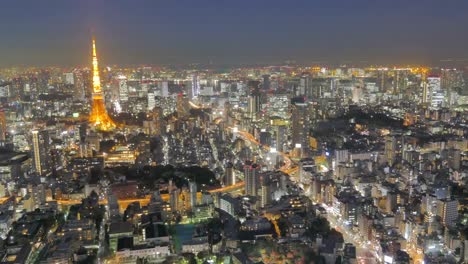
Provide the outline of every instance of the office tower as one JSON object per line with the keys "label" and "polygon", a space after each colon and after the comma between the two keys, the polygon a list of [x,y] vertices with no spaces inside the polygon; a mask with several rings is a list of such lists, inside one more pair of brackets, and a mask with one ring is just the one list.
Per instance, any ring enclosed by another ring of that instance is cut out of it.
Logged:
{"label": "office tower", "polygon": [[431,100],[431,94],[426,80],[425,80],[423,81],[422,82],[422,89],[421,100],[421,104],[427,105]]}
{"label": "office tower", "polygon": [[258,114],[261,110],[261,100],[260,96],[261,96],[259,89],[259,82],[257,81],[249,81],[248,84],[250,92],[251,92],[248,98],[248,107],[247,111],[249,115],[249,117],[255,120],[256,119]]}
{"label": "office tower", "polygon": [[261,106],[260,99],[260,95],[256,93],[253,93],[249,96],[248,101],[248,113],[250,118],[255,119],[256,119],[257,115],[260,111]]}
{"label": "office tower", "polygon": [[233,166],[234,165],[230,162],[226,164],[225,172],[224,183],[225,186],[229,186],[234,184],[236,183],[236,179],[234,173]]}
{"label": "office tower", "polygon": [[285,125],[280,125],[280,124],[274,127],[276,128],[275,132],[276,150],[280,152],[285,151],[285,147],[287,138],[285,136],[287,132],[287,126]]}
{"label": "office tower", "polygon": [[33,161],[35,170],[37,174],[44,175],[50,171],[49,137],[48,130],[32,130],[33,157]]}
{"label": "office tower", "polygon": [[453,224],[454,222],[458,217],[458,201],[456,200],[438,200],[437,204],[437,208],[438,210],[437,215],[441,217],[442,221],[443,224],[449,226]]}
{"label": "office tower", "polygon": [[250,94],[248,98],[248,107],[247,111],[249,115],[249,117],[255,120],[257,119],[257,116],[261,110],[261,103],[262,105],[260,89],[259,91],[260,82],[256,81],[249,81],[248,84]]}
{"label": "office tower", "polygon": [[308,155],[309,145],[309,139],[308,141],[310,125],[309,122],[308,108],[306,103],[297,102],[292,105],[292,146],[297,149],[301,150],[300,156],[304,157]]}
{"label": "office tower", "polygon": [[190,201],[190,205],[193,211],[194,208],[197,204],[197,184],[194,182],[189,182]]}
{"label": "office tower", "polygon": [[307,92],[308,91],[311,84],[311,78],[309,75],[305,75],[301,77],[299,81],[299,86],[297,91],[296,92],[296,96],[306,96]]}
{"label": "office tower", "polygon": [[200,83],[199,78],[197,74],[193,74],[192,76],[191,91],[191,99],[195,98],[196,97],[200,94]]}
{"label": "office tower", "polygon": [[148,111],[152,111],[156,105],[155,94],[155,92],[151,91],[147,93],[147,107]]}
{"label": "office tower", "polygon": [[443,106],[445,98],[445,95],[441,88],[441,78],[438,76],[430,76],[428,77],[427,78],[427,88],[429,95],[431,107],[435,108],[439,108]]}
{"label": "office tower", "polygon": [[270,180],[268,175],[264,174],[263,176],[262,174],[261,180],[262,184],[261,185],[261,189],[260,206],[263,208],[267,206],[271,201],[272,197],[270,184]]}
{"label": "office tower", "polygon": [[169,95],[169,88],[168,81],[163,81],[158,84],[158,85],[160,89],[160,96],[164,97],[168,97]]}
{"label": "office tower", "polygon": [[394,164],[396,156],[397,145],[396,138],[393,136],[387,136],[385,140],[385,155],[387,159],[388,164],[391,166]]}
{"label": "office tower", "polygon": [[265,75],[261,76],[263,77],[263,90],[265,91],[269,91],[271,87],[270,79],[270,75]]}
{"label": "office tower", "polygon": [[65,84],[74,85],[75,81],[74,83],[74,76],[73,72],[68,72],[70,73],[64,73],[64,82]]}
{"label": "office tower", "polygon": [[5,113],[2,108],[1,110],[0,108],[0,141],[4,141],[6,138],[7,127],[6,124],[6,118]]}
{"label": "office tower", "polygon": [[121,105],[126,105],[128,101],[128,92],[127,79],[125,76],[121,75],[120,74],[117,78],[118,89],[119,95],[119,101]]}
{"label": "office tower", "polygon": [[260,136],[260,144],[268,146],[271,146],[271,136],[270,132],[269,132],[265,129],[261,129]]}
{"label": "office tower", "polygon": [[257,164],[253,164],[252,162],[248,161],[244,166],[244,172],[245,190],[245,194],[248,195],[253,196],[257,196],[258,186],[259,181],[258,176],[258,172],[259,168]]}
{"label": "office tower", "polygon": [[89,116],[89,122],[98,130],[106,131],[113,130],[116,126],[113,120],[109,116],[105,107],[103,94],[102,92],[100,78],[96,48],[95,40],[93,37],[92,44],[92,53],[93,75],[93,96],[92,94],[93,101],[92,106],[92,110]]}
{"label": "office tower", "polygon": [[74,93],[76,97],[76,99],[83,100],[89,95],[89,93],[90,89],[86,89],[89,87],[89,79],[92,79],[88,76],[89,72],[80,71],[75,69],[74,74]]}

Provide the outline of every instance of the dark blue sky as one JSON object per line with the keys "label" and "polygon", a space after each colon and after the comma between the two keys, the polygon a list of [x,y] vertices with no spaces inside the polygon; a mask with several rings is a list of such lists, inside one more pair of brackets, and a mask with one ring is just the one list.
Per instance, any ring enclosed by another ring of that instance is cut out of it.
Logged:
{"label": "dark blue sky", "polygon": [[289,59],[310,64],[321,61],[332,63],[348,61],[368,61],[372,63],[415,63],[436,62],[444,58],[468,58],[468,1],[464,0],[262,0],[126,0],[15,0],[0,2],[0,66],[19,65],[70,65],[85,64],[89,62],[90,29],[94,28],[98,43],[98,49],[103,64],[153,64],[205,62],[211,60],[215,63],[276,63]]}

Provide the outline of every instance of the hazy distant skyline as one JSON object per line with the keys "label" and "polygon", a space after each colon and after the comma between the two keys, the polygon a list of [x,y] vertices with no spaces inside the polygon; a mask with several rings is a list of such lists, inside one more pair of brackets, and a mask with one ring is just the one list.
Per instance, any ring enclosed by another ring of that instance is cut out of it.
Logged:
{"label": "hazy distant skyline", "polygon": [[407,64],[432,63],[451,58],[468,58],[468,15],[468,1],[406,0],[381,1],[375,0],[287,0],[254,0],[224,1],[218,0],[154,1],[90,0],[68,1],[52,0],[48,1],[19,0],[15,1],[1,1],[0,11],[0,66],[35,65],[47,65],[68,66],[90,64],[91,28],[95,32],[101,65],[116,64],[181,64],[196,63],[235,64],[243,63],[250,64],[279,63],[285,60],[295,60],[300,63],[335,63],[348,61],[387,64]]}

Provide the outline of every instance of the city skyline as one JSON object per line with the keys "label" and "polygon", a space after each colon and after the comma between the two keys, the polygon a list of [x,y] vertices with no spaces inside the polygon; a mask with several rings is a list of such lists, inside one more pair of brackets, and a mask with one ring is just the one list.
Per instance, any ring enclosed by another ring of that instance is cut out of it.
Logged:
{"label": "city skyline", "polygon": [[439,1],[400,1],[382,2],[359,0],[352,3],[345,1],[256,1],[252,3],[246,1],[226,2],[200,1],[194,3],[187,1],[161,2],[145,4],[126,1],[80,1],[74,2],[52,1],[45,4],[32,1],[19,1],[3,3],[0,13],[0,35],[5,36],[0,44],[0,67],[13,66],[45,66],[50,65],[65,66],[88,65],[81,54],[91,53],[85,42],[94,30],[106,52],[101,56],[106,65],[118,64],[123,65],[148,64],[156,65],[201,63],[218,65],[255,64],[280,64],[287,60],[303,64],[416,64],[443,65],[464,62],[468,57],[464,47],[468,46],[468,38],[463,27],[468,21],[464,13],[468,7],[468,3],[461,1],[446,4]]}
{"label": "city skyline", "polygon": [[67,264],[200,264],[411,264],[468,263],[468,58],[468,35],[463,35],[468,2],[339,0],[245,1],[125,1],[121,0],[45,1],[19,1],[1,3],[0,9],[0,101],[0,264]]}

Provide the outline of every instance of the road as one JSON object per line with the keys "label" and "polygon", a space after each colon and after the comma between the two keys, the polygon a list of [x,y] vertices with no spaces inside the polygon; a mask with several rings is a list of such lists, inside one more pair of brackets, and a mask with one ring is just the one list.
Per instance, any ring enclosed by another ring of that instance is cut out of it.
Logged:
{"label": "road", "polygon": [[352,243],[356,247],[358,263],[363,264],[373,264],[382,263],[382,259],[379,257],[377,245],[368,241],[364,241],[360,238],[359,234],[347,228],[341,219],[339,214],[337,214],[333,208],[324,204],[320,205],[325,208],[327,212],[326,218],[330,224],[330,226],[343,234],[344,241],[348,243]]}

